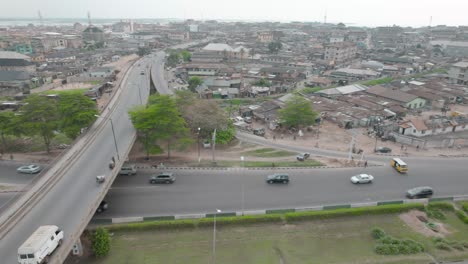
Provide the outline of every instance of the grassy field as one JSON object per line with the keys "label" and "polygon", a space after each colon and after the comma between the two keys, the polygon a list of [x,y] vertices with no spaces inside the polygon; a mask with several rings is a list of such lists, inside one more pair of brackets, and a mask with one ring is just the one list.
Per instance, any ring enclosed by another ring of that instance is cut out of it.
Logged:
{"label": "grassy field", "polygon": [[245,156],[262,157],[266,158],[275,157],[283,157],[292,156],[296,153],[287,151],[272,149],[274,148],[260,148],[262,149],[258,149],[241,153]]}
{"label": "grassy field", "polygon": [[[217,230],[216,257],[217,263],[233,264],[238,263],[292,263],[296,264],[325,263],[430,263],[431,257],[425,253],[413,255],[385,256],[377,255],[373,250],[376,243],[370,234],[371,228],[377,226],[383,228],[388,235],[401,239],[413,239],[425,245],[429,254],[440,260],[460,260],[468,257],[468,249],[461,251],[453,250],[448,252],[435,249],[433,242],[428,238],[414,231],[399,219],[398,215],[373,215],[301,222],[292,225],[270,224],[248,226],[220,227]],[[124,264],[137,263],[142,264],[177,263],[209,263],[212,255],[212,228],[200,228],[193,230],[128,232],[113,232],[111,255],[102,259],[82,259],[80,263],[103,264]],[[445,213],[448,219],[444,221],[452,234],[446,237],[447,240],[468,240],[468,225],[463,224],[453,213]]]}
{"label": "grassy field", "polygon": [[202,160],[201,163],[194,162],[192,163],[187,163],[187,166],[194,167],[244,167],[248,168],[253,167],[265,167],[263,168],[270,167],[306,167],[323,166],[323,164],[315,160],[309,159],[303,162],[295,161],[274,161],[276,162],[268,161],[243,161],[245,162],[238,161],[218,160],[215,165],[210,161],[206,161]]}

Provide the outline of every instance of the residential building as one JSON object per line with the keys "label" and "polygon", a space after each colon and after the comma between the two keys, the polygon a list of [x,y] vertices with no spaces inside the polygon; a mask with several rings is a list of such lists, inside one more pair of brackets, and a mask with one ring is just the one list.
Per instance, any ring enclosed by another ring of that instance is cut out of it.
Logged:
{"label": "residential building", "polygon": [[273,32],[259,32],[257,36],[257,39],[259,42],[266,43],[272,42],[274,39]]}
{"label": "residential building", "polygon": [[357,52],[357,48],[356,44],[348,42],[343,42],[339,43],[335,43],[327,44],[325,46],[325,53],[324,57],[325,61],[326,61],[333,65],[339,65],[351,62],[356,56]]}
{"label": "residential building", "polygon": [[[426,100],[415,95],[407,93],[397,90],[391,88],[387,88],[380,86],[374,86],[367,89],[365,93],[371,94],[381,98],[385,100],[390,100],[398,103],[402,106],[408,109],[418,109],[424,107],[426,104]],[[383,101],[382,104],[386,104]]]}
{"label": "residential building", "polygon": [[429,120],[416,119],[412,119],[402,122],[399,127],[399,134],[408,136],[421,137],[459,132],[468,130],[468,118],[464,116],[454,117],[436,116]]}
{"label": "residential building", "polygon": [[0,51],[0,71],[18,71],[33,72],[37,71],[35,66],[31,61],[31,57],[16,52],[4,51]]}
{"label": "residential building", "polygon": [[455,84],[468,85],[468,62],[466,61],[462,61],[464,62],[459,62],[452,65],[449,70],[448,73],[450,81]]}

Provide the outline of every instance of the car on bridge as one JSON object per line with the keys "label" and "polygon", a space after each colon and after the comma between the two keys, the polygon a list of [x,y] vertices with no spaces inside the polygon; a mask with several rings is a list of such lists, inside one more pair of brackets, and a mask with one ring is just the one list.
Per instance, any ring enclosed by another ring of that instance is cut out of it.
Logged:
{"label": "car on bridge", "polygon": [[287,174],[275,174],[267,176],[266,181],[266,182],[270,184],[275,183],[281,183],[285,184],[289,183],[289,175]]}
{"label": "car on bridge", "polygon": [[431,187],[427,186],[422,186],[420,187],[416,187],[408,190],[406,194],[406,195],[409,199],[418,198],[425,198],[429,197],[433,195],[433,190]]}
{"label": "car on bridge", "polygon": [[17,168],[17,172],[22,173],[29,174],[33,174],[38,173],[43,169],[39,166],[34,164],[29,164],[31,165],[20,166],[22,167]]}
{"label": "car on bridge", "polygon": [[374,180],[374,177],[372,175],[366,174],[357,174],[359,175],[352,176],[350,179],[353,184],[370,183]]}
{"label": "car on bridge", "polygon": [[151,177],[149,182],[152,184],[162,183],[171,184],[175,182],[176,178],[174,177],[172,172],[164,172],[157,175]]}

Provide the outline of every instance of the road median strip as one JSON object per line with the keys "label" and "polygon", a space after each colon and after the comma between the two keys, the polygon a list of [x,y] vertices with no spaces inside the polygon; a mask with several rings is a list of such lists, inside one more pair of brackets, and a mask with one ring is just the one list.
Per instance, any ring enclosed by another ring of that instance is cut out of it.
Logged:
{"label": "road median strip", "polygon": [[[443,208],[452,207],[452,201],[459,201],[468,200],[468,195],[451,197],[437,197],[431,200],[427,199],[397,200],[373,202],[365,202],[342,205],[335,205],[315,206],[295,208],[260,210],[252,210],[232,212],[224,212],[216,214],[217,220],[222,225],[245,224],[265,222],[276,222],[281,221],[285,222],[320,219],[324,219],[336,217],[355,216],[369,214],[382,214],[403,212],[415,209],[422,210],[427,206],[432,206]],[[96,218],[91,220],[90,224],[95,225],[104,225],[111,230],[156,229],[188,227],[198,227],[205,226],[212,223],[215,213],[200,213],[198,214],[185,214],[170,216],[156,216],[136,217],[114,218],[109,219],[105,218]]]}

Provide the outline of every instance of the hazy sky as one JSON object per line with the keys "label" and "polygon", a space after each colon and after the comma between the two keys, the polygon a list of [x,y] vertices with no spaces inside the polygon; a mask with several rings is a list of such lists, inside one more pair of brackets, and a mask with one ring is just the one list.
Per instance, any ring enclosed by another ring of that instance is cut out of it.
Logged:
{"label": "hazy sky", "polygon": [[430,0],[281,0],[232,0],[228,1],[222,0],[1,0],[0,7],[0,18],[21,17],[36,17],[39,9],[44,18],[73,18],[80,17],[85,18],[89,10],[93,18],[174,18],[256,20],[295,21],[323,21],[326,12],[328,22],[343,22],[349,24],[373,26],[382,25],[427,26],[432,15],[432,25],[444,24],[449,25],[468,25],[468,0],[446,0],[442,1]]}

